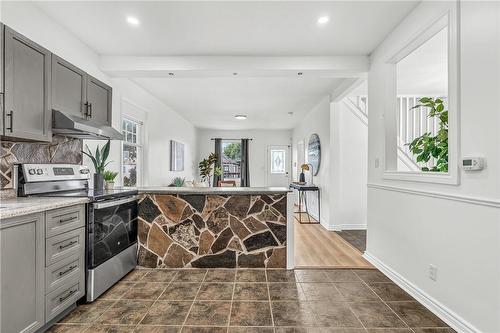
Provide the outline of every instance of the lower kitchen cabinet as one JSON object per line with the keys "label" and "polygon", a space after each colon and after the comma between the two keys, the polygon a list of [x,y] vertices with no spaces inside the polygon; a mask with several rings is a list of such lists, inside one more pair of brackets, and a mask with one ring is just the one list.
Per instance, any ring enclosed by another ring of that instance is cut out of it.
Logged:
{"label": "lower kitchen cabinet", "polygon": [[85,205],[77,205],[40,213],[0,220],[0,333],[28,333],[47,328],[49,322],[55,319],[85,294]]}
{"label": "lower kitchen cabinet", "polygon": [[45,300],[45,236],[44,213],[39,213],[0,221],[0,251],[1,255],[0,264],[0,332],[22,332],[26,333],[34,332],[45,324],[44,314]]}

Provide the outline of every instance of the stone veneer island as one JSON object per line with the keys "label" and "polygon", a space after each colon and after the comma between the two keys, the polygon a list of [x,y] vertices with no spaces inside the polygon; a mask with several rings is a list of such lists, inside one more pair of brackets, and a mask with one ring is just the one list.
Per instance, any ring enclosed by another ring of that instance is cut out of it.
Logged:
{"label": "stone veneer island", "polygon": [[145,267],[160,268],[286,268],[287,244],[287,197],[289,190],[285,188],[141,188],[140,190],[138,233],[139,248],[138,253],[138,264]]}

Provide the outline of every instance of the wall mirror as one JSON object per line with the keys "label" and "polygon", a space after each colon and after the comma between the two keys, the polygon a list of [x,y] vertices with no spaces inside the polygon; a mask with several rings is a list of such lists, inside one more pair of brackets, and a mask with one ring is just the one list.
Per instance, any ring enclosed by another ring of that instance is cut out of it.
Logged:
{"label": "wall mirror", "polygon": [[316,134],[312,134],[309,140],[308,145],[307,155],[308,159],[308,163],[312,165],[313,169],[312,171],[314,176],[317,176],[319,171],[321,160],[321,146],[319,136]]}

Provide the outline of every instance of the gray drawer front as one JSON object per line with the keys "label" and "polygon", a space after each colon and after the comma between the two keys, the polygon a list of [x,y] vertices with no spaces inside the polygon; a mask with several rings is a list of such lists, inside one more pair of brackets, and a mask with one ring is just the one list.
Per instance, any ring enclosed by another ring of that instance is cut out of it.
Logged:
{"label": "gray drawer front", "polygon": [[45,306],[45,317],[46,322],[51,320],[60,313],[76,302],[80,298],[84,295],[85,286],[83,277],[80,279],[74,279],[50,293],[46,295]]}
{"label": "gray drawer front", "polygon": [[52,237],[46,240],[46,267],[47,267],[53,264],[74,254],[78,254],[84,251],[85,245],[85,228],[81,228],[62,234]]}
{"label": "gray drawer front", "polygon": [[47,294],[53,291],[72,280],[76,278],[80,279],[85,276],[84,273],[85,266],[84,265],[84,253],[82,250],[81,252],[71,256],[63,259],[56,263],[46,268],[45,276],[46,286],[45,292]]}
{"label": "gray drawer front", "polygon": [[85,205],[77,205],[79,206],[74,206],[57,209],[46,212],[46,238],[50,237],[85,226]]}

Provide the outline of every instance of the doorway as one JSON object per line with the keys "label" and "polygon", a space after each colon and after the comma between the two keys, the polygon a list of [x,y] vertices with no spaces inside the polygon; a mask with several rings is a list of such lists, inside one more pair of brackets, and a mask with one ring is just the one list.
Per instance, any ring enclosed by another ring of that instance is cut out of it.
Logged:
{"label": "doorway", "polygon": [[268,146],[267,151],[266,163],[267,167],[266,174],[267,181],[266,182],[269,187],[288,187],[291,181],[290,177],[291,165],[290,155],[291,147],[288,145],[271,145],[273,146]]}

